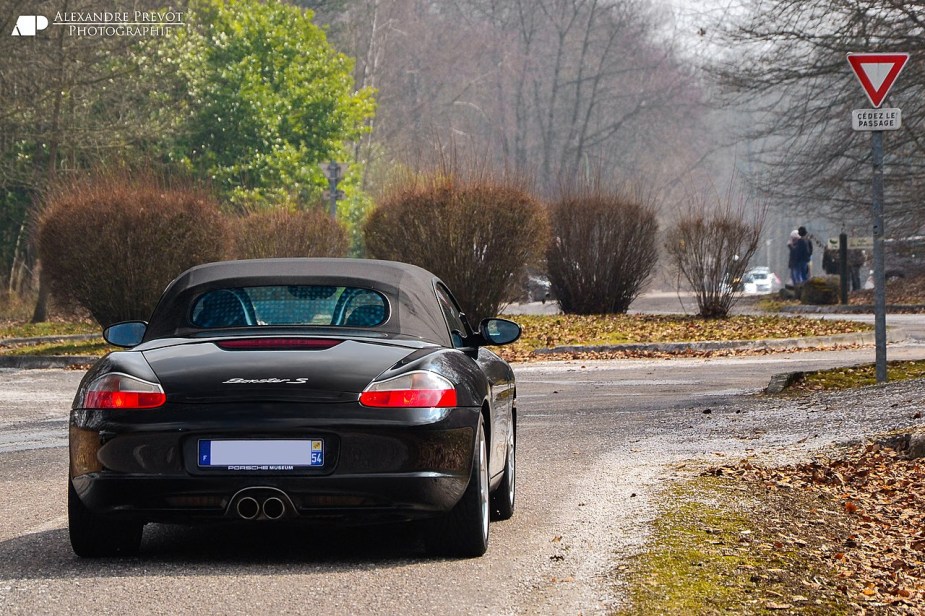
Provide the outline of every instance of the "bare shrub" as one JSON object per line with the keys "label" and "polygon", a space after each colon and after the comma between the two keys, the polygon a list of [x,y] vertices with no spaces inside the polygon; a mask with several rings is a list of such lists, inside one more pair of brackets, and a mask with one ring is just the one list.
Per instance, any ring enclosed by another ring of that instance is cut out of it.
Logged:
{"label": "bare shrub", "polygon": [[658,224],[654,206],[618,192],[589,188],[573,192],[554,203],[550,210],[550,221],[553,232],[546,255],[549,276],[553,292],[565,313],[580,314],[625,313],[652,273],[657,260],[657,240]]}
{"label": "bare shrub", "polygon": [[33,293],[14,292],[7,289],[0,289],[0,323],[19,322],[28,322],[35,304],[35,298]]}
{"label": "bare shrub", "polygon": [[233,236],[235,257],[242,259],[284,257],[344,257],[348,250],[347,232],[325,212],[318,209],[294,211],[282,207],[253,213],[233,219],[231,226]]}
{"label": "bare shrub", "polygon": [[365,226],[364,236],[368,254],[372,257],[406,262],[428,269],[447,283],[474,325],[482,318],[497,314],[526,265],[539,259],[547,236],[547,224],[544,209],[519,183],[482,174],[466,177],[444,171],[410,177],[393,187],[371,214]]}
{"label": "bare shrub", "polygon": [[739,295],[736,288],[757,249],[766,210],[763,206],[750,207],[747,199],[731,189],[724,197],[706,193],[688,196],[678,221],[668,230],[665,247],[679,278],[683,277],[695,294],[700,316],[707,318],[726,318]]}
{"label": "bare shrub", "polygon": [[98,323],[106,325],[122,320],[147,319],[168,283],[188,267],[225,258],[227,233],[225,220],[214,200],[204,192],[184,183],[172,184],[151,175],[106,172],[59,187],[49,198],[40,221],[38,240],[40,258],[56,295],[86,308]]}

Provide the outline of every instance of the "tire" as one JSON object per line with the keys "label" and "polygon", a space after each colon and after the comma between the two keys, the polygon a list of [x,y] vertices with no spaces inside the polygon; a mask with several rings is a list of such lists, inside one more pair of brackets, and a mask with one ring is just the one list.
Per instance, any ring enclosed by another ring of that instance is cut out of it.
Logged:
{"label": "tire", "polygon": [[481,416],[477,425],[475,449],[469,483],[465,492],[459,502],[444,516],[435,520],[429,530],[428,548],[431,553],[437,555],[468,558],[481,556],[487,551],[489,528],[489,487],[487,445],[483,423]]}
{"label": "tire", "polygon": [[492,520],[506,520],[511,518],[514,512],[515,505],[516,469],[516,423],[512,428],[508,440],[506,458],[502,481],[491,495]]}
{"label": "tire", "polygon": [[124,555],[134,555],[139,551],[143,529],[143,522],[106,519],[90,511],[82,502],[69,481],[68,486],[68,524],[70,540],[73,551],[80,557],[91,558]]}

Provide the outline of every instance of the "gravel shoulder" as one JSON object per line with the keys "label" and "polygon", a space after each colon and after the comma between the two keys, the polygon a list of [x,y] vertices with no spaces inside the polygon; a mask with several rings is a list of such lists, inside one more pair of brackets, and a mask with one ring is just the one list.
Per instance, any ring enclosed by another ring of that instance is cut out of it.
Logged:
{"label": "gravel shoulder", "polygon": [[694,477],[708,465],[750,458],[765,464],[796,463],[835,445],[860,441],[869,435],[924,426],[923,416],[925,381],[917,380],[836,392],[817,393],[796,397],[749,394],[692,397],[688,401],[647,409],[643,419],[631,417],[606,440],[616,445],[619,431],[633,436],[608,450],[600,452],[592,466],[572,481],[574,489],[555,525],[556,533],[549,541],[554,550],[546,567],[545,583],[531,594],[522,612],[561,612],[578,607],[586,613],[607,613],[625,605],[625,579],[620,568],[628,559],[645,549],[660,497],[670,483]]}

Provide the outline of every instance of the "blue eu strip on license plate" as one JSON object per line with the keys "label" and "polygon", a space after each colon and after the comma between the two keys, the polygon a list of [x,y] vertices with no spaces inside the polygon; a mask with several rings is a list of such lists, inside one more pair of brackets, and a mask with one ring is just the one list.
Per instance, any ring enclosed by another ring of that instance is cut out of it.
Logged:
{"label": "blue eu strip on license plate", "polygon": [[198,467],[203,468],[221,468],[231,470],[254,470],[258,471],[291,470],[304,467],[320,467],[324,465],[324,439],[274,440],[246,440],[200,439],[198,445]]}

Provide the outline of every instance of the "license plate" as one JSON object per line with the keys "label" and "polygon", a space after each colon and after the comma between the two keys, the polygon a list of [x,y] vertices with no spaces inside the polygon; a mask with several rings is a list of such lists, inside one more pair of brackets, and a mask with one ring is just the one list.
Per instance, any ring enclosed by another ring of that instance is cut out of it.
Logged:
{"label": "license plate", "polygon": [[320,467],[324,465],[324,443],[322,439],[276,440],[223,440],[200,439],[198,445],[198,467],[203,468],[218,468],[230,470],[259,471],[292,470],[305,467]]}

